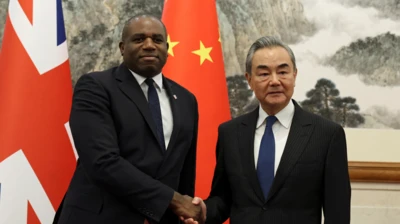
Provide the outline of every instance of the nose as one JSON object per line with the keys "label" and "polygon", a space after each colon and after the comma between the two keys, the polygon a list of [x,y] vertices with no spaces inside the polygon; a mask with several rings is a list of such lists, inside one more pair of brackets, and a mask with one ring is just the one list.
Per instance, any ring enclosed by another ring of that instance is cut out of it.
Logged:
{"label": "nose", "polygon": [[269,84],[273,86],[281,84],[280,83],[280,82],[278,74],[274,73],[271,75],[270,83]]}
{"label": "nose", "polygon": [[146,50],[150,50],[155,49],[155,46],[153,41],[152,38],[146,38],[144,41],[143,48]]}

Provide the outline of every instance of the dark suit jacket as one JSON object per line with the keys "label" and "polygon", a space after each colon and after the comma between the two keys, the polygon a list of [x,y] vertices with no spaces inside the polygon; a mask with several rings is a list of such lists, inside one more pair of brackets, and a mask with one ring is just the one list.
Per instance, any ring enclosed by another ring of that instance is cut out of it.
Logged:
{"label": "dark suit jacket", "polygon": [[350,224],[350,203],[351,191],[348,171],[346,143],[344,130],[341,126],[326,119],[303,110],[293,101],[295,105],[295,111],[287,141],[274,181],[267,199],[265,200],[256,174],[253,148],[256,124],[258,116],[258,108],[252,112],[239,117],[223,124],[219,128],[217,151],[217,162],[210,197],[206,200],[207,210],[207,223],[221,223],[229,217],[232,224],[321,224],[321,213],[323,208],[326,224]]}
{"label": "dark suit jacket", "polygon": [[173,196],[174,191],[193,196],[194,192],[196,149],[198,118],[197,102],[194,95],[176,83],[164,77],[163,82],[170,98],[171,107],[173,116],[173,132],[167,150],[162,150],[157,138],[156,127],[151,115],[145,95],[136,80],[126,66],[122,65],[108,70],[84,75],[80,78],[75,87],[72,108],[70,118],[70,126],[79,158],[76,169],[65,197],[64,203],[59,210],[59,224],[139,224],[143,224],[145,219],[153,223],[179,223],[178,218],[167,208]]}

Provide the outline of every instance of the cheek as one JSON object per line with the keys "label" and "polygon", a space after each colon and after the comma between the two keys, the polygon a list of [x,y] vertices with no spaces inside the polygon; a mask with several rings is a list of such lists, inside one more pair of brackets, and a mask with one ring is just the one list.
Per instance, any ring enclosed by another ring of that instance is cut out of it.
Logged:
{"label": "cheek", "polygon": [[125,55],[126,54],[130,55],[131,58],[133,58],[137,56],[137,51],[134,49],[127,49],[126,47],[125,51]]}
{"label": "cheek", "polygon": [[166,51],[164,54],[164,52],[161,54],[160,55],[164,60],[168,57],[168,53]]}
{"label": "cheek", "polygon": [[266,85],[262,83],[258,83],[258,84],[253,85],[253,89],[255,93],[255,95],[262,97],[264,97],[266,95],[267,91],[267,85]]}
{"label": "cheek", "polygon": [[158,49],[159,53],[164,55],[168,54],[168,48],[167,50],[166,46],[158,46]]}
{"label": "cheek", "polygon": [[295,85],[294,83],[289,83],[284,86],[285,90],[287,96],[291,96],[293,94]]}

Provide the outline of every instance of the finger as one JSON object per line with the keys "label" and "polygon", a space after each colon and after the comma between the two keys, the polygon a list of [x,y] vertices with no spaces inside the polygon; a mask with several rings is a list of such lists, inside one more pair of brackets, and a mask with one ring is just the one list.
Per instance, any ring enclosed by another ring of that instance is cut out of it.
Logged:
{"label": "finger", "polygon": [[193,198],[187,195],[182,196],[186,199],[191,200],[193,200]]}
{"label": "finger", "polygon": [[193,224],[196,222],[191,218],[184,220],[184,223],[187,224]]}

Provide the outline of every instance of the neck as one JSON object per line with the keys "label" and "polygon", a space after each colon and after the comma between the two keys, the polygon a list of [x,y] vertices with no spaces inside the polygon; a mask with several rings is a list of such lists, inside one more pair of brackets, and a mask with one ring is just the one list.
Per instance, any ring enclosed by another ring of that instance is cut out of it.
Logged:
{"label": "neck", "polygon": [[129,69],[136,74],[141,76],[145,78],[152,78],[157,75],[161,73],[161,71],[149,70],[138,70],[138,69],[134,67],[129,65],[128,63],[124,62],[124,65]]}

